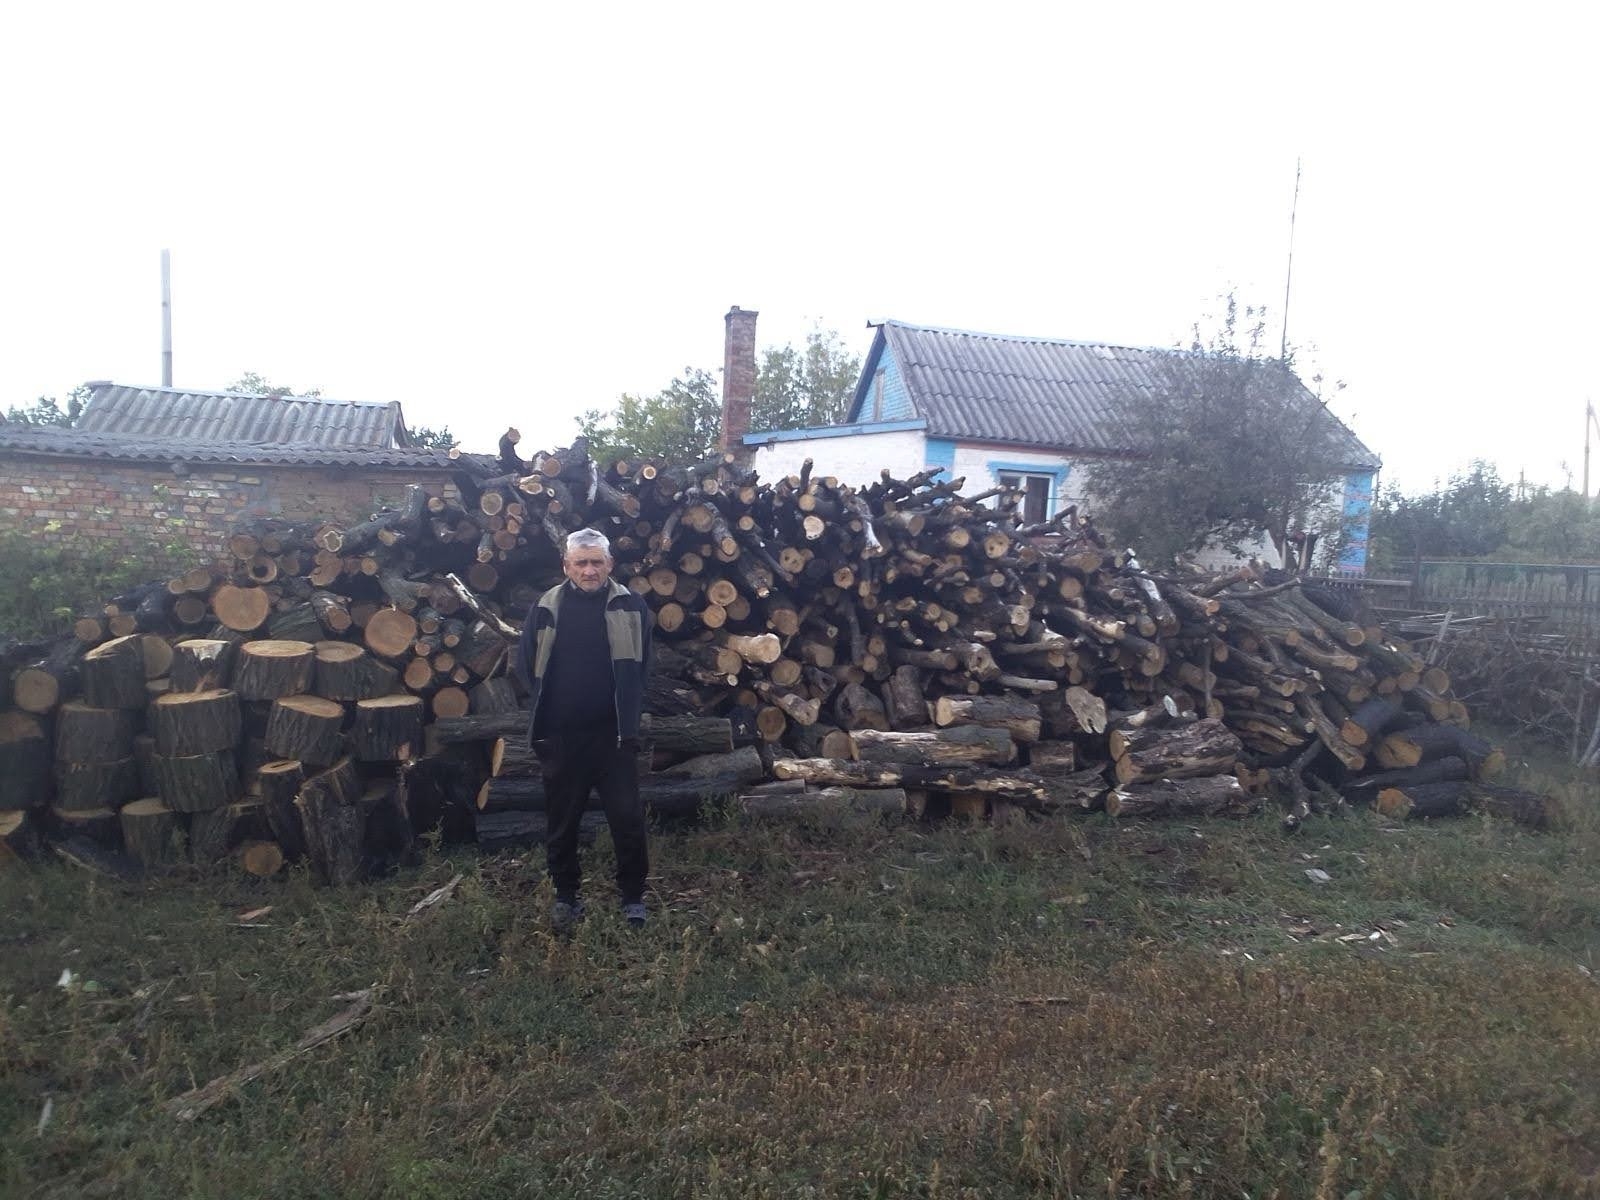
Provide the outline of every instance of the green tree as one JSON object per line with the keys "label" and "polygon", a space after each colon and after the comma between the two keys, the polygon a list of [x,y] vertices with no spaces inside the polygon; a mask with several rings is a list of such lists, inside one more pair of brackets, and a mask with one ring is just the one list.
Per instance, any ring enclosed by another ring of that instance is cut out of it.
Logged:
{"label": "green tree", "polygon": [[91,395],[87,385],[80,385],[69,393],[64,408],[55,397],[39,397],[32,405],[24,407],[10,406],[5,415],[5,420],[38,427],[70,427],[75,425]]}
{"label": "green tree", "polygon": [[850,354],[837,333],[814,327],[801,348],[790,344],[765,349],[758,364],[751,422],[752,431],[799,428],[834,424],[845,417],[862,369],[860,357]]}
{"label": "green tree", "polygon": [[709,456],[720,442],[721,399],[719,383],[709,371],[688,367],[663,390],[650,396],[623,395],[611,412],[591,408],[579,418],[579,433],[589,439],[591,456],[598,462],[608,462],[620,457],[660,459],[669,462],[697,462]]}
{"label": "green tree", "polygon": [[1208,335],[1197,322],[1190,347],[1163,355],[1153,366],[1153,386],[1125,388],[1117,398],[1117,414],[1134,455],[1094,459],[1086,472],[1097,518],[1138,550],[1146,565],[1157,566],[1212,542],[1239,552],[1265,532],[1281,552],[1291,529],[1302,527],[1336,539],[1343,519],[1329,495],[1348,458],[1349,434],[1295,374],[1293,355],[1274,357],[1265,352],[1266,309],[1242,306],[1229,294],[1222,319]]}
{"label": "green tree", "polygon": [[239,379],[227,385],[225,390],[237,393],[256,394],[276,396],[295,396],[309,398],[321,398],[321,390],[318,388],[296,391],[291,387],[272,384],[256,371],[245,371]]}
{"label": "green tree", "polygon": [[426,425],[407,430],[412,445],[421,448],[448,450],[457,444],[457,440],[446,425],[435,429]]}

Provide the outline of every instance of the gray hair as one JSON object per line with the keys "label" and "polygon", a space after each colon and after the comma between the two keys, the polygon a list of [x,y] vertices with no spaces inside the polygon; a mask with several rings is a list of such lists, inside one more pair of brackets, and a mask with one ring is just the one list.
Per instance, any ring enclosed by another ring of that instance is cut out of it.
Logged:
{"label": "gray hair", "polygon": [[581,548],[599,548],[608,560],[612,558],[612,554],[609,539],[598,531],[591,528],[584,528],[568,534],[566,541],[566,549],[564,557],[569,556],[574,551]]}

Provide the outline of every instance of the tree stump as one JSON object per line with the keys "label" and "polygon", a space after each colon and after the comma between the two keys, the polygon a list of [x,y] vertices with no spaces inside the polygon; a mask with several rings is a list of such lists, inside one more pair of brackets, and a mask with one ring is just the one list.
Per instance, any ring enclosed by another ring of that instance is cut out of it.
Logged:
{"label": "tree stump", "polygon": [[268,831],[261,801],[246,800],[191,814],[189,826],[190,856],[197,865],[209,865],[220,861],[244,841],[266,838]]}
{"label": "tree stump", "polygon": [[343,733],[346,711],[342,704],[316,696],[302,695],[282,698],[274,702],[266,729],[265,750],[276,759],[293,759],[318,767],[331,765],[342,756],[344,743]]}
{"label": "tree stump", "polygon": [[66,811],[57,809],[51,815],[61,835],[68,838],[80,837],[100,846],[119,848],[121,844],[121,827],[117,811],[109,808]]}
{"label": "tree stump", "polygon": [[194,692],[169,693],[158,698],[150,707],[151,726],[158,754],[170,757],[190,756],[235,749],[242,735],[242,714],[238,696],[230,690],[214,689]]}
{"label": "tree stump", "polygon": [[197,692],[229,687],[236,653],[236,642],[220,639],[203,639],[197,638],[179,643],[173,647],[173,657],[170,675],[173,692]]}
{"label": "tree stump", "polygon": [[0,810],[21,810],[42,806],[49,797],[51,778],[51,750],[44,726],[35,716],[25,712],[2,712],[0,716]]}
{"label": "tree stump", "polygon": [[363,762],[394,762],[422,755],[423,701],[419,697],[408,695],[392,695],[357,702],[352,738],[355,758]]}
{"label": "tree stump", "polygon": [[11,861],[32,859],[40,855],[41,845],[37,820],[32,812],[19,809],[15,811],[0,811],[0,867]]}
{"label": "tree stump", "polygon": [[397,686],[399,674],[394,668],[375,659],[360,646],[353,643],[334,641],[322,641],[315,644],[315,666],[312,690],[324,699],[339,701],[356,701],[374,698],[392,693]]}
{"label": "tree stump", "polygon": [[286,861],[284,853],[277,843],[269,840],[253,840],[243,842],[238,849],[238,860],[242,869],[247,873],[258,878],[269,878],[280,872]]}
{"label": "tree stump", "polygon": [[240,782],[234,750],[221,750],[193,756],[166,756],[157,754],[154,759],[159,795],[174,811],[190,813],[206,811],[227,805],[237,799],[240,793]]}
{"label": "tree stump", "polygon": [[118,812],[124,846],[130,854],[146,868],[151,869],[176,862],[181,855],[182,839],[178,815],[158,798],[141,798],[124,805]]}
{"label": "tree stump", "polygon": [[54,806],[58,812],[85,812],[104,808],[114,810],[130,800],[138,798],[140,790],[137,761],[131,756],[103,763],[57,763],[55,773],[56,784]]}
{"label": "tree stump", "polygon": [[310,689],[315,665],[315,651],[312,643],[268,639],[241,644],[234,676],[234,689],[242,700],[263,701],[304,693]]}
{"label": "tree stump", "polygon": [[73,701],[61,706],[57,714],[55,759],[65,762],[110,762],[128,757],[132,754],[137,716],[131,709],[92,707],[80,701]]}
{"label": "tree stump", "polygon": [[84,700],[91,707],[143,709],[147,701],[145,663],[142,638],[135,633],[103,643],[85,654],[80,666]]}
{"label": "tree stump", "polygon": [[220,623],[230,629],[240,633],[250,633],[260,628],[271,612],[271,595],[265,590],[255,586],[245,587],[225,584],[217,588],[211,599],[212,609]]}
{"label": "tree stump", "polygon": [[328,770],[306,780],[295,802],[300,815],[309,859],[320,877],[329,884],[342,885],[358,881],[362,875],[365,817],[361,806],[362,784],[353,761],[347,757]]}
{"label": "tree stump", "polygon": [[258,770],[257,779],[267,822],[278,845],[289,860],[297,860],[305,855],[306,847],[300,814],[295,802],[305,778],[304,766],[297,760],[282,760],[265,763]]}

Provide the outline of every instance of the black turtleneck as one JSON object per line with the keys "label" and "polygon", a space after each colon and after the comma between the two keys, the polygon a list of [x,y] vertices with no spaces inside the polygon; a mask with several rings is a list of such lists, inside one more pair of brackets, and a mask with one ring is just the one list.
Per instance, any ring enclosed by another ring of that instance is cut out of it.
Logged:
{"label": "black turtleneck", "polygon": [[590,733],[615,727],[616,713],[612,662],[605,617],[609,587],[590,594],[568,581],[564,586],[558,613],[554,643],[542,686],[535,737],[554,737],[570,733]]}

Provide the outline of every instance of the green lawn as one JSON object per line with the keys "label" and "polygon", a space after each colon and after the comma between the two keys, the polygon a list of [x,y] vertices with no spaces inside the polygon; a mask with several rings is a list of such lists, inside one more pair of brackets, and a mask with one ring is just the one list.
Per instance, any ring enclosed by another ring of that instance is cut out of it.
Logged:
{"label": "green lawn", "polygon": [[[300,872],[270,883],[218,874],[123,886],[57,865],[0,875],[0,1194],[68,1197],[927,1196],[1526,1197],[1600,1194],[1600,826],[1593,788],[1558,780],[1572,827],[1547,835],[1480,818],[1400,826],[1360,812],[1284,834],[1272,817],[1226,824],[1121,824],[1081,817],[995,829],[851,821],[703,829],[657,836],[653,924],[631,934],[604,902],[570,943],[552,937],[538,857],[431,854],[420,869],[355,890],[320,890]],[[346,1005],[332,996],[373,984],[379,1001],[365,1025],[252,1082],[190,1124],[167,1115],[165,1100],[285,1048]],[[458,871],[466,876],[452,900],[407,924],[405,910]],[[603,837],[590,877],[610,867]]]}

